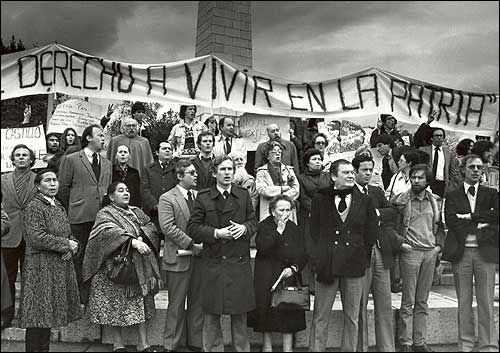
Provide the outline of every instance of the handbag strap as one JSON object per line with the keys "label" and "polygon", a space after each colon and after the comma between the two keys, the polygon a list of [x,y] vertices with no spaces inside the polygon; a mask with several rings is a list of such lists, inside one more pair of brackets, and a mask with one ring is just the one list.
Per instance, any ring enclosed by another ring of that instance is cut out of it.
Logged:
{"label": "handbag strap", "polygon": [[[292,276],[295,280],[296,287],[302,289],[304,287],[302,283],[299,279],[298,274],[292,270],[293,274]],[[282,278],[280,282],[280,284],[283,288],[285,287],[284,282],[285,278]]]}

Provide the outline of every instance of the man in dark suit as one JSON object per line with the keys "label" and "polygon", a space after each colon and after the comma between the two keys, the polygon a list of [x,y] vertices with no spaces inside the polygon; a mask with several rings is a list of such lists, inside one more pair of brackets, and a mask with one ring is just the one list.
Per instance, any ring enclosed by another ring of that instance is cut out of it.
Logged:
{"label": "man in dark suit", "polygon": [[421,147],[420,150],[424,151],[430,156],[429,165],[431,169],[433,178],[430,182],[430,186],[434,194],[444,197],[451,186],[455,185],[458,174],[457,162],[454,153],[446,146],[442,146],[445,138],[445,131],[441,128],[433,128],[432,137],[432,145]]}
{"label": "man in dark suit", "polygon": [[100,125],[90,125],[83,130],[81,143],[82,151],[65,156],[62,161],[59,170],[59,190],[58,197],[67,211],[72,233],[79,242],[78,253],[74,260],[78,283],[81,283],[81,267],[85,250],[90,232],[92,228],[106,190],[112,179],[112,169],[111,162],[99,154],[104,146],[104,134]]}
{"label": "man in dark suit", "polygon": [[464,182],[448,194],[445,203],[445,214],[448,231],[442,258],[452,262],[455,285],[458,299],[458,347],[460,351],[472,351],[475,343],[475,335],[472,306],[473,292],[473,277],[478,308],[478,323],[479,351],[498,351],[497,330],[495,326],[494,317],[495,266],[499,263],[499,240],[498,233],[499,199],[497,190],[480,185],[480,180],[485,166],[478,155],[467,155],[462,161],[460,171],[464,176]]}
{"label": "man in dark suit", "polygon": [[[14,303],[15,295],[15,284],[18,272],[23,266],[25,250],[25,242],[23,238],[24,229],[23,220],[23,210],[32,199],[37,190],[34,183],[35,175],[30,169],[35,163],[35,154],[27,145],[16,145],[13,149],[11,155],[11,160],[14,166],[14,170],[9,173],[3,174],[1,178],[1,189],[3,201],[3,205],[11,223],[10,230],[1,240],[1,249],[7,271],[11,295]],[[14,305],[5,309],[2,316],[2,329],[10,327],[15,313]]]}
{"label": "man in dark suit", "polygon": [[173,160],[173,147],[171,143],[166,141],[163,141],[159,143],[156,151],[158,159],[148,166],[144,168],[141,178],[143,201],[143,209],[151,218],[152,222],[156,225],[158,230],[160,230],[158,219],[158,203],[161,195],[175,187],[177,183],[177,179],[175,171],[175,166],[177,159]]}
{"label": "man in dark suit", "polygon": [[375,328],[377,351],[382,352],[394,352],[394,336],[391,291],[390,270],[394,264],[393,249],[399,249],[405,238],[398,235],[395,229],[397,213],[396,209],[392,207],[385,197],[384,192],[381,188],[369,184],[373,174],[374,162],[369,155],[359,155],[353,159],[352,164],[356,173],[354,192],[358,192],[368,195],[372,202],[380,221],[377,234],[376,241],[369,253],[370,262],[363,278],[363,290],[359,317],[358,346],[357,351],[368,352],[368,329],[367,308],[369,291],[372,291],[375,309]]}
{"label": "man in dark suit", "polygon": [[213,153],[215,141],[215,137],[212,132],[206,131],[199,134],[197,140],[197,144],[200,152],[193,160],[193,164],[196,170],[198,175],[196,187],[196,190],[201,190],[215,185],[215,179],[210,171],[210,165],[214,157],[214,153]]}
{"label": "man in dark suit", "polygon": [[363,276],[369,265],[370,254],[377,235],[377,217],[372,201],[368,196],[358,192],[353,192],[355,176],[353,165],[346,160],[340,159],[331,163],[330,174],[335,186],[319,190],[313,198],[311,208],[311,235],[314,245],[313,255],[312,259],[316,274],[314,311],[310,339],[310,350],[317,352],[325,351],[328,323],[337,290],[341,289],[344,323],[341,347],[342,351],[356,351],[358,335],[358,320],[362,291]]}
{"label": "man in dark suit", "polygon": [[[158,211],[160,226],[165,238],[162,268],[167,272],[168,304],[164,334],[164,345],[165,351],[175,351],[182,346],[186,345],[182,341],[187,335],[187,346],[201,351],[202,339],[203,316],[201,306],[201,276],[199,275],[201,258],[199,256],[202,249],[202,244],[196,244],[192,238],[186,233],[187,224],[194,205],[194,200],[198,194],[195,188],[197,181],[197,173],[190,159],[181,159],[176,166],[177,186],[162,195],[159,200]],[[191,251],[192,255],[182,254],[183,250]],[[187,297],[187,313],[184,308]]]}
{"label": "man in dark suit", "polygon": [[195,207],[188,224],[188,234],[197,242],[203,242],[203,249],[202,253],[204,265],[202,270],[203,282],[203,310],[204,314],[203,337],[203,351],[208,352],[215,350],[223,351],[223,343],[220,316],[226,314],[231,315],[231,335],[234,348],[237,352],[250,351],[250,347],[247,329],[247,313],[255,308],[255,302],[252,271],[250,264],[250,236],[256,231],[257,223],[249,194],[246,189],[233,184],[235,166],[233,162],[228,156],[214,158],[211,169],[217,183],[210,188],[200,191],[195,202]]}

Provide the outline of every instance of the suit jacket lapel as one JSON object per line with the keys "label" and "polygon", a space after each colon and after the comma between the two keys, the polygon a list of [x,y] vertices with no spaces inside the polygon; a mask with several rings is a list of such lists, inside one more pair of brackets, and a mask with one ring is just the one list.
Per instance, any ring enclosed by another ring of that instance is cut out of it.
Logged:
{"label": "suit jacket lapel", "polygon": [[484,190],[480,185],[478,188],[477,198],[476,196],[475,212],[479,211],[480,204],[481,205],[483,205],[484,201],[483,201],[486,194],[485,195]]}
{"label": "suit jacket lapel", "polygon": [[231,212],[236,213],[240,206],[237,198],[231,192],[229,195],[228,199],[226,201],[223,209],[222,214],[227,214],[225,213]]}
{"label": "suit jacket lapel", "polygon": [[7,185],[11,190],[12,195],[16,195],[15,196],[16,201],[21,208],[22,204],[22,203],[16,191],[14,184],[14,173],[12,172],[8,174],[7,183]]}
{"label": "suit jacket lapel", "polygon": [[98,183],[98,182],[96,178],[91,165],[84,151],[82,150],[80,153],[80,158],[83,164],[91,176],[91,177],[94,181],[94,182]]}
{"label": "suit jacket lapel", "polygon": [[[345,223],[348,224],[356,215],[361,205],[360,204],[359,195],[356,195],[356,191],[354,189],[351,195],[351,203],[350,205],[348,214],[346,218]],[[353,187],[356,188],[356,186]]]}
{"label": "suit jacket lapel", "polygon": [[190,212],[188,207],[186,199],[183,196],[179,189],[175,186],[174,196],[176,201],[180,207],[180,208],[186,219],[186,221],[189,220],[190,216]]}

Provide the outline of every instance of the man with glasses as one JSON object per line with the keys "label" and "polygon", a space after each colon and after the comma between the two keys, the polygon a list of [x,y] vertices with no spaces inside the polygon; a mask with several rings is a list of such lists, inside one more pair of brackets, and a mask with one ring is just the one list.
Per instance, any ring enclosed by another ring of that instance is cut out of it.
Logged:
{"label": "man with glasses", "polygon": [[141,178],[144,167],[154,162],[151,147],[147,138],[138,135],[139,129],[139,125],[138,121],[142,121],[145,113],[145,108],[143,104],[137,101],[132,107],[131,116],[123,119],[122,122],[122,134],[113,137],[110,141],[107,150],[107,158],[115,165],[118,146],[124,145],[128,147],[131,158],[128,163],[132,167],[138,170]]}
{"label": "man with glasses", "polygon": [[299,167],[298,156],[297,151],[295,146],[292,142],[282,139],[280,129],[277,124],[269,124],[267,127],[267,132],[269,139],[268,141],[260,143],[257,148],[255,156],[255,170],[265,164],[264,155],[265,157],[265,150],[268,142],[276,141],[280,143],[283,147],[282,156],[282,162],[288,166],[292,166],[297,174],[299,173]]}
{"label": "man with glasses", "polygon": [[[203,316],[201,306],[201,276],[194,274],[200,272],[202,244],[197,243],[186,233],[187,224],[194,206],[194,200],[198,194],[195,189],[197,182],[197,172],[195,167],[189,159],[182,159],[177,162],[175,171],[178,183],[176,187],[161,195],[158,207],[159,223],[165,238],[165,244],[162,265],[162,269],[166,271],[166,276],[168,292],[168,304],[164,334],[164,351],[178,351],[179,347],[187,346],[195,351],[201,351],[202,341]],[[187,310],[185,310],[185,303],[187,299]]]}
{"label": "man with glasses", "polygon": [[497,333],[494,320],[495,267],[499,262],[499,244],[498,231],[499,203],[498,192],[494,189],[480,185],[480,180],[484,170],[484,163],[479,155],[467,155],[462,161],[460,171],[464,176],[464,182],[448,194],[445,203],[445,214],[448,227],[448,232],[443,253],[443,259],[452,262],[455,285],[458,301],[458,351],[472,351],[475,344],[475,335],[472,306],[474,285],[477,299],[479,351],[483,352],[488,351],[494,352],[499,350]]}
{"label": "man with glasses", "polygon": [[313,138],[313,140],[314,148],[320,151],[323,161],[322,161],[324,168],[324,170],[328,171],[331,163],[332,161],[329,155],[326,151],[326,147],[328,146],[328,141],[327,136],[323,133],[317,133]]}
{"label": "man with glasses", "polygon": [[445,139],[445,130],[441,128],[434,128],[432,135],[432,145],[428,146],[420,147],[420,150],[425,151],[429,156],[429,166],[432,171],[432,179],[430,182],[430,186],[433,193],[443,198],[446,194],[451,185],[455,184],[458,176],[458,168],[456,159],[454,153],[446,146],[442,146]]}

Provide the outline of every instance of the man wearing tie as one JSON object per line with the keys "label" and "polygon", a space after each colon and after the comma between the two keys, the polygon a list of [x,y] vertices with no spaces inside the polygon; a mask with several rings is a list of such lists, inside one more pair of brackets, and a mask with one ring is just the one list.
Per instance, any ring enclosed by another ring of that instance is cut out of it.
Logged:
{"label": "man wearing tie", "polygon": [[[175,169],[178,182],[177,186],[162,195],[159,200],[158,213],[160,226],[165,238],[165,244],[163,258],[162,269],[167,272],[168,304],[164,334],[164,351],[176,351],[181,347],[186,345],[193,350],[200,351],[202,344],[202,329],[203,319],[201,307],[201,275],[196,275],[200,270],[202,244],[196,244],[192,238],[186,233],[187,224],[192,211],[197,193],[194,189],[197,183],[197,173],[195,167],[189,159],[182,159],[177,162]],[[185,312],[185,305],[187,297],[187,312]],[[193,254],[182,253],[187,250]]]}
{"label": "man wearing tie", "polygon": [[443,145],[445,137],[445,131],[441,128],[434,128],[432,134],[432,145],[419,148],[425,152],[430,156],[429,163],[429,167],[432,168],[432,180],[430,180],[430,186],[433,193],[441,197],[445,196],[450,187],[456,183],[456,179],[458,175],[458,169],[456,163],[456,159],[453,152],[447,147]]}
{"label": "man wearing tie", "polygon": [[363,154],[355,157],[352,162],[356,174],[354,192],[360,192],[369,196],[380,220],[378,228],[376,242],[370,250],[370,262],[363,278],[363,283],[360,314],[359,313],[358,352],[368,352],[368,325],[367,308],[369,292],[372,291],[375,310],[375,329],[377,352],[395,352],[391,293],[390,270],[394,263],[393,248],[399,249],[404,240],[395,230],[397,212],[386,199],[383,190],[377,186],[369,185],[373,174],[374,162],[370,156]]}
{"label": "man wearing tie", "polygon": [[73,234],[80,244],[78,254],[74,259],[76,272],[79,283],[81,282],[81,266],[86,245],[104,194],[112,179],[112,170],[111,162],[99,154],[104,146],[104,134],[100,125],[91,125],[84,129],[81,140],[82,150],[66,156],[62,161],[59,170],[59,199],[68,212],[68,216]]}
{"label": "man wearing tie", "polygon": [[480,185],[481,176],[484,170],[484,164],[479,155],[467,155],[462,161],[460,171],[464,176],[464,182],[448,194],[445,203],[445,214],[448,231],[442,258],[452,262],[454,278],[458,301],[458,351],[472,351],[475,344],[475,334],[472,309],[473,287],[474,282],[477,303],[479,351],[499,351],[497,332],[494,320],[495,267],[499,262],[499,242],[498,233],[499,201],[498,192],[494,189]]}
{"label": "man wearing tie", "polygon": [[236,352],[246,352],[251,351],[247,329],[247,313],[255,308],[255,302],[252,271],[250,264],[250,236],[256,231],[257,223],[250,196],[247,190],[234,184],[234,162],[227,156],[215,158],[211,166],[212,173],[216,180],[216,185],[200,191],[195,201],[195,206],[187,227],[188,233],[196,242],[203,242],[203,252],[202,284],[204,321],[203,326],[203,351],[210,352],[214,350],[223,351],[223,339],[220,319],[221,315],[231,315],[231,339]]}
{"label": "man wearing tie", "polygon": [[243,150],[243,147],[241,145],[241,139],[237,138],[234,131],[234,120],[228,117],[224,117],[219,120],[219,128],[221,132],[220,136],[215,143],[215,146],[213,151],[215,156],[218,157],[228,155],[234,150]]}
{"label": "man wearing tie", "polygon": [[311,237],[314,243],[312,261],[316,273],[314,310],[312,326],[310,336],[310,351],[319,352],[325,351],[328,334],[328,323],[337,290],[341,289],[344,323],[341,345],[341,351],[356,351],[358,336],[358,320],[362,291],[363,276],[369,265],[370,254],[377,235],[377,217],[372,201],[367,195],[353,191],[355,176],[354,169],[351,163],[344,159],[340,159],[333,162],[330,167],[330,173],[334,186],[319,190],[313,197],[311,208]]}

